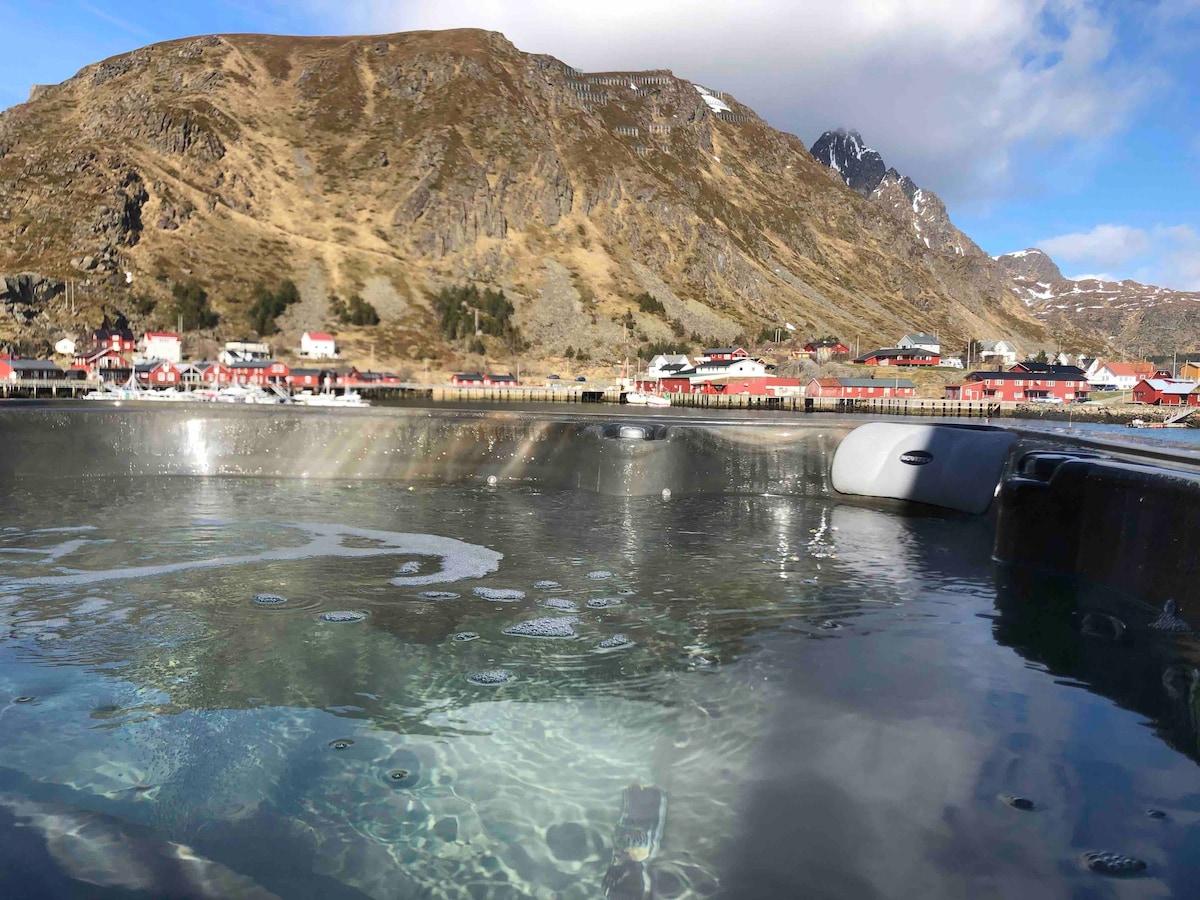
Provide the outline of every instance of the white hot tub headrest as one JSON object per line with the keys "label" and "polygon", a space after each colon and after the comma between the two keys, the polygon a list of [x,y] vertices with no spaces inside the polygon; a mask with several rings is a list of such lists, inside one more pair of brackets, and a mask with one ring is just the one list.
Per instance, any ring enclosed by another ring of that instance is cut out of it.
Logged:
{"label": "white hot tub headrest", "polygon": [[833,488],[841,493],[912,501],[977,514],[986,512],[992,501],[1008,455],[1017,435],[1000,429],[949,425],[927,425],[881,422],[859,426],[843,440],[835,452],[832,467]]}

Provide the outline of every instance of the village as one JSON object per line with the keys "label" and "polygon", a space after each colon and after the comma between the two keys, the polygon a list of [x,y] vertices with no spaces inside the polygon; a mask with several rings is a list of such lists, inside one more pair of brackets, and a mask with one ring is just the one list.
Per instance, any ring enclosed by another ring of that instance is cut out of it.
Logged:
{"label": "village", "polygon": [[[966,352],[944,355],[938,335],[919,332],[903,334],[893,345],[854,356],[848,346],[835,338],[813,339],[780,360],[739,347],[710,347],[694,358],[683,354],[657,354],[631,375],[626,367],[611,381],[621,390],[664,398],[700,396],[833,399],[841,401],[938,399],[999,404],[1077,404],[1103,398],[1145,406],[1200,406],[1200,361],[1184,361],[1175,372],[1146,361],[1116,361],[1062,353],[1022,359],[1015,344],[1004,340],[973,341]],[[304,331],[298,346],[288,357],[300,359],[300,366],[281,361],[267,342],[229,340],[214,360],[185,361],[180,333],[147,331],[139,339],[123,320],[94,330],[83,347],[65,338],[54,349],[71,364],[0,354],[0,382],[8,394],[24,385],[78,382],[90,385],[130,385],[149,390],[181,390],[243,386],[295,391],[413,386],[396,374],[338,365],[340,351],[332,334]],[[568,383],[557,374],[527,376],[524,381],[510,372],[458,372],[446,379],[452,387],[500,389],[527,387],[564,388]],[[916,373],[937,371],[943,378],[918,382]]]}

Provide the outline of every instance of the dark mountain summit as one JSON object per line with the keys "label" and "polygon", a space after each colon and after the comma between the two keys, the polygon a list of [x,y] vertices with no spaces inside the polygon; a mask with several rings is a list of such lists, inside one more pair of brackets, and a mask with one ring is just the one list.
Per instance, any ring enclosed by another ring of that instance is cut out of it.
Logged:
{"label": "dark mountain summit", "polygon": [[812,146],[811,153],[821,163],[835,170],[840,174],[847,185],[864,196],[869,196],[878,186],[888,171],[881,155],[874,149],[867,147],[860,134],[853,130],[838,129],[834,131],[826,131]]}

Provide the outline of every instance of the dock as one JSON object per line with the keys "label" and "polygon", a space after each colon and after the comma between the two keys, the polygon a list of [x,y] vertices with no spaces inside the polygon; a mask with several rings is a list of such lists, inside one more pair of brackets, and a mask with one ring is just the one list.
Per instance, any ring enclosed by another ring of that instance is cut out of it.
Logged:
{"label": "dock", "polygon": [[[912,398],[844,398],[785,396],[756,396],[737,394],[692,393],[667,395],[673,407],[704,409],[752,410],[757,409],[809,413],[822,412],[898,416],[963,417],[985,418],[1003,416],[1005,412],[1000,402]],[[419,400],[450,403],[555,403],[578,404],[625,403],[628,391],[618,386],[568,382],[552,386],[485,386],[433,385],[408,382],[387,384],[358,384],[350,387],[368,400]],[[96,382],[72,379],[22,380],[0,383],[0,399],[21,398],[38,399],[77,398],[97,387]],[[183,385],[185,390],[207,388],[208,384]]]}

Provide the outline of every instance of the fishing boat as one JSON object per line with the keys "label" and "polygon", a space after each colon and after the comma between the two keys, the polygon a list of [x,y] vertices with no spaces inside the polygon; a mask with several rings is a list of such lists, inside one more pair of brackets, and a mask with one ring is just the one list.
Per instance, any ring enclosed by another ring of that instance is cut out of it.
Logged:
{"label": "fishing boat", "polygon": [[625,394],[625,402],[632,405],[641,405],[655,407],[668,407],[672,405],[669,399],[651,393],[639,391],[631,391]]}

